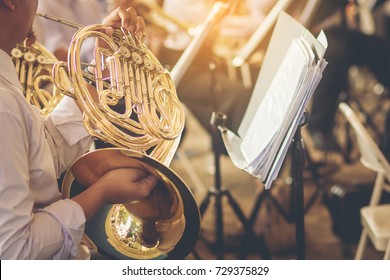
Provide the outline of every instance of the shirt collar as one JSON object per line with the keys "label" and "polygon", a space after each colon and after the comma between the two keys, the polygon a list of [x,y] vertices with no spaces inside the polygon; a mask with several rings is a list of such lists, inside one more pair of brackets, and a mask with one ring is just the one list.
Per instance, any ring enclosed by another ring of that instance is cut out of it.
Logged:
{"label": "shirt collar", "polygon": [[11,58],[7,53],[0,49],[0,75],[13,85],[22,90],[22,87],[20,83],[17,75],[16,70]]}

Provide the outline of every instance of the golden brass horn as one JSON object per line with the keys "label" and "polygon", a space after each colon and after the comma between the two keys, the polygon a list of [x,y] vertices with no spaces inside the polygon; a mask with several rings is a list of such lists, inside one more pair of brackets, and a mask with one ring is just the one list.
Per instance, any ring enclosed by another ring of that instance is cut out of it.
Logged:
{"label": "golden brass horn", "polygon": [[[100,31],[106,27],[99,24],[83,27],[77,24],[38,12],[37,15],[80,29],[74,35],[68,51],[68,63],[57,61],[53,68],[53,76],[55,85],[62,93],[75,99],[83,109],[85,117],[84,122],[86,128],[90,134],[117,147],[127,148],[144,152],[159,161],[167,161],[168,152],[180,136],[184,125],[184,111],[177,96],[175,86],[168,71],[164,68],[150,51],[137,37],[132,34],[116,30],[112,39]],[[83,42],[91,37],[100,39],[107,43],[108,48],[96,48],[94,52],[94,73],[85,72],[85,65],[91,65],[87,62],[80,61],[80,53]],[[99,97],[99,101],[93,100],[89,92],[86,80],[95,83]],[[125,106],[124,112],[117,112],[113,107],[122,101]],[[109,71],[108,77],[103,77],[103,71]]]}
{"label": "golden brass horn", "polygon": [[[175,87],[169,73],[159,62],[146,46],[133,34],[117,29],[111,38],[101,31],[107,26],[98,24],[84,27],[43,13],[36,14],[79,29],[74,35],[69,47],[68,62],[57,61],[53,68],[53,80],[57,89],[76,100],[84,112],[84,124],[89,133],[105,142],[112,144],[115,148],[100,149],[87,153],[74,163],[66,174],[62,186],[63,198],[71,198],[88,186],[88,173],[100,174],[105,169],[130,166],[132,161],[138,160],[152,167],[160,180],[152,192],[146,199],[129,204],[109,205],[104,207],[90,220],[86,224],[85,233],[92,246],[109,258],[126,259],[163,259],[184,258],[196,244],[200,229],[200,217],[198,208],[192,193],[186,185],[166,164],[170,161],[184,126],[184,114],[182,106],[177,97]],[[92,64],[80,61],[80,51],[85,41],[91,38],[98,39],[105,43],[106,47],[96,47],[94,51],[94,60]],[[88,89],[87,83],[95,85],[99,99],[94,101]],[[91,74],[85,71],[85,64],[94,68]],[[122,104],[124,108],[120,111],[116,110],[117,104]]]}

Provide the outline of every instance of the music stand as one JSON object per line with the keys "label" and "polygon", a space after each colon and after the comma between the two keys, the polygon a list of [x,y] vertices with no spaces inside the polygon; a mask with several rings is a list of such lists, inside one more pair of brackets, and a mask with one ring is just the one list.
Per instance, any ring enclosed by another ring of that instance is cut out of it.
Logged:
{"label": "music stand", "polygon": [[[300,128],[308,121],[308,115],[305,109],[322,76],[322,72],[327,63],[323,58],[327,45],[325,34],[321,32],[317,39],[300,24],[285,13],[281,12],[276,23],[253,94],[245,115],[238,130],[238,135],[225,128],[221,129],[223,139],[233,162],[237,167],[246,171],[264,183],[265,189],[269,189],[277,177],[289,149],[291,150],[292,164],[293,189],[291,195],[290,216],[277,202],[268,191],[264,191],[260,196],[250,219],[252,225],[262,199],[269,196],[276,207],[288,221],[296,223],[297,255],[298,259],[304,259],[305,255],[304,236],[304,208],[303,189],[304,151]],[[290,29],[289,34],[285,33],[286,28]]]}

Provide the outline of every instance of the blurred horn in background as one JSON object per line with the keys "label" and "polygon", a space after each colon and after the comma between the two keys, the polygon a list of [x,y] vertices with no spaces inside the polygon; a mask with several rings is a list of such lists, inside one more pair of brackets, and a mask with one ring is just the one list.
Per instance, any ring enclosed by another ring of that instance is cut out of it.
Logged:
{"label": "blurred horn in background", "polygon": [[315,15],[321,1],[319,0],[309,0],[303,1],[299,0],[278,0],[258,27],[250,38],[239,48],[238,48],[233,56],[229,58],[230,63],[233,67],[241,69],[242,78],[244,86],[250,89],[253,85],[251,74],[249,71],[249,65],[254,63],[261,66],[263,60],[266,48],[271,36],[271,32],[281,11],[286,11],[298,20],[302,25],[307,26],[311,21]]}
{"label": "blurred horn in background", "polygon": [[40,113],[45,116],[50,113],[62,98],[62,94],[54,87],[53,80],[51,73],[53,65],[57,61],[56,57],[40,44],[36,42],[30,46],[27,43],[27,38],[23,43],[19,44],[12,50],[11,55],[20,82],[22,86],[24,95],[29,103],[40,109]]}
{"label": "blurred horn in background", "polygon": [[[52,77],[56,90],[75,99],[84,112],[84,124],[89,134],[115,146],[112,148],[100,149],[87,153],[74,163],[65,175],[62,187],[63,198],[73,197],[85,189],[90,183],[88,174],[104,175],[104,170],[132,166],[135,160],[149,165],[160,180],[152,192],[146,199],[127,204],[107,205],[98,211],[94,217],[86,223],[85,232],[90,245],[108,258],[121,259],[180,259],[189,254],[197,242],[200,230],[200,215],[195,199],[187,186],[172,170],[167,167],[174,154],[184,126],[184,111],[177,97],[174,84],[168,71],[164,68],[150,51],[135,35],[123,30],[116,30],[111,38],[101,31],[107,27],[99,24],[83,27],[77,24],[38,12],[37,15],[78,29],[70,43],[67,62],[59,61],[54,63]],[[94,63],[84,62],[80,60],[80,51],[85,41],[90,38],[104,42],[104,47],[96,47],[94,51]],[[88,89],[88,84],[95,85],[99,100],[94,100]],[[85,70],[87,66],[94,69],[91,73]],[[116,107],[120,103],[125,104],[121,110]],[[19,72],[25,71],[24,65]],[[18,65],[24,63],[19,60]]]}
{"label": "blurred horn in background", "polygon": [[172,78],[176,86],[178,86],[189,67],[198,53],[204,42],[209,35],[211,30],[215,27],[226,14],[231,7],[229,3],[225,3],[221,1],[216,1],[213,6],[203,23],[199,25],[199,28],[197,33],[191,41],[175,65],[171,72]]}
{"label": "blurred horn in background", "polygon": [[250,60],[260,45],[273,28],[279,15],[281,11],[291,9],[290,14],[294,15],[301,24],[305,25],[309,24],[318,8],[320,0],[308,0],[304,1],[290,0],[278,0],[253,34],[249,39],[246,44],[239,49],[236,54],[232,59],[232,63],[235,67],[239,67]]}

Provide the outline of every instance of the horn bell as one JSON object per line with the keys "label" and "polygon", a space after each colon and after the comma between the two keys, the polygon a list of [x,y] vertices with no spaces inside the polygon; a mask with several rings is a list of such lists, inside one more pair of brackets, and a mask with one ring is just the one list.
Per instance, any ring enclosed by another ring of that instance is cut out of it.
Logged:
{"label": "horn bell", "polygon": [[125,204],[113,204],[102,207],[85,225],[85,234],[91,246],[104,256],[111,259],[183,259],[190,253],[197,241],[200,229],[200,216],[198,208],[192,193],[183,181],[173,171],[151,157],[138,152],[122,148],[106,148],[89,152],[76,161],[65,175],[62,186],[62,198],[72,198],[87,188],[89,174],[98,174],[104,164],[110,163],[110,168],[130,166],[137,160],[152,167],[155,171],[159,181],[154,189],[145,199]]}

